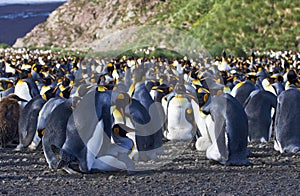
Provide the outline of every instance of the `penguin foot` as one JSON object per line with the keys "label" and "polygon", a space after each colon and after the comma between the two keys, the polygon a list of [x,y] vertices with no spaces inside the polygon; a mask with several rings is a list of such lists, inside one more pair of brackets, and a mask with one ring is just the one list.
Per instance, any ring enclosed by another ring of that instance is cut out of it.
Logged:
{"label": "penguin foot", "polygon": [[25,147],[21,144],[19,144],[13,151],[19,152],[23,150],[24,148]]}
{"label": "penguin foot", "polygon": [[130,175],[135,175],[136,173],[136,171],[131,170],[127,170],[127,174]]}
{"label": "penguin foot", "polygon": [[61,169],[67,166],[68,165],[66,161],[62,160],[59,160],[56,164],[55,169]]}
{"label": "penguin foot", "polygon": [[27,147],[31,150],[34,151],[37,149],[37,146],[32,143]]}
{"label": "penguin foot", "polygon": [[62,169],[68,173],[69,174],[80,174],[80,173],[67,166],[63,167]]}
{"label": "penguin foot", "polygon": [[243,159],[245,160],[229,160],[225,162],[225,165],[228,166],[250,166],[253,164],[247,159]]}

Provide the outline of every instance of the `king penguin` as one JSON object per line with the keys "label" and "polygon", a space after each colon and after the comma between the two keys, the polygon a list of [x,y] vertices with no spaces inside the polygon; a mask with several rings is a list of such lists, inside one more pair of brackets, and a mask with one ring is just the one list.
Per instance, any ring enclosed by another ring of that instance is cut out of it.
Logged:
{"label": "king penguin", "polygon": [[246,113],[248,118],[249,141],[260,142],[269,142],[271,137],[272,132],[273,118],[271,110],[272,108],[276,109],[277,105],[277,97],[272,93],[268,91],[262,90],[254,90],[249,96],[245,102],[244,107]]}
{"label": "king penguin", "polygon": [[287,152],[296,152],[300,150],[300,131],[299,133],[300,121],[298,120],[300,117],[300,91],[295,88],[291,88],[281,93],[278,97],[277,111],[275,119],[275,134],[274,149],[282,153]]}
{"label": "king penguin", "polygon": [[121,157],[114,147],[112,148],[111,138],[112,126],[112,120],[110,108],[111,108],[111,92],[106,90],[103,86],[100,86],[86,94],[73,111],[68,121],[66,131],[66,139],[60,151],[61,158],[59,161],[58,168],[65,167],[76,159],[79,163],[79,171],[85,173],[89,173],[95,170],[100,171],[109,171],[134,170],[125,162],[129,159],[124,160],[122,156]]}
{"label": "king penguin", "polygon": [[201,109],[205,114],[211,114],[212,118],[214,122],[214,126],[213,130],[209,130],[209,135],[213,144],[207,148],[206,153],[206,157],[226,165],[248,165],[249,161],[247,157],[248,153],[247,145],[248,129],[248,125],[247,116],[241,104],[233,97],[229,94],[225,93],[220,94],[222,95],[214,95],[211,100],[212,101],[206,103]]}
{"label": "king penguin", "polygon": [[[152,98],[144,83],[145,79],[145,72],[142,66],[135,69],[134,72],[134,83],[131,85],[129,94],[132,96],[133,101],[129,108],[130,112],[130,116],[132,117],[135,128],[136,128],[135,137],[138,153],[134,155],[134,159],[141,160],[151,160],[156,158],[158,154],[162,152],[162,129],[165,119],[163,109],[161,104],[156,104]],[[148,113],[150,118],[148,119],[135,115],[143,113]],[[143,107],[146,111],[142,109]]]}
{"label": "king penguin", "polygon": [[191,104],[190,99],[186,94],[186,89],[184,85],[182,84],[177,84],[174,89],[175,90],[175,94],[174,96],[169,98],[166,111],[167,111],[166,116],[167,129],[164,133],[164,136],[169,140],[191,140],[195,134],[195,129],[196,127],[193,113],[193,109]]}
{"label": "king penguin", "polygon": [[34,137],[36,131],[39,113],[46,101],[53,97],[56,93],[52,90],[54,89],[49,89],[43,96],[39,95],[30,100],[25,106],[22,110],[18,124],[19,138],[19,144],[16,148],[17,151],[21,150],[24,148],[28,147],[31,143]]}
{"label": "king penguin", "polygon": [[55,152],[53,152],[52,147],[53,146],[60,148],[62,147],[65,141],[66,137],[66,129],[67,123],[69,118],[72,113],[72,101],[70,100],[65,100],[62,102],[57,102],[59,103],[53,110],[49,115],[42,140],[43,151],[47,162],[49,166],[49,168],[54,169],[58,168],[58,162],[59,162],[56,156]]}
{"label": "king penguin", "polygon": [[[16,84],[15,87],[15,94],[19,97],[25,100],[29,101],[36,96],[39,95],[39,91],[36,85],[33,80],[28,76],[30,75],[28,71],[26,70],[21,70],[19,75],[19,79]],[[28,102],[21,102],[21,107],[24,108],[27,103]]]}

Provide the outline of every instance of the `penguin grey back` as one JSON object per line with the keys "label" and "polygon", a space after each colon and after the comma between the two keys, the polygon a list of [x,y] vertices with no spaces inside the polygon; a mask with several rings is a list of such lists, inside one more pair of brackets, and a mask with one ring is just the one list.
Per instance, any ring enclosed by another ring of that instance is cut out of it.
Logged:
{"label": "penguin grey back", "polygon": [[300,91],[297,89],[290,89],[281,93],[278,98],[277,111],[275,119],[275,137],[276,135],[275,141],[274,148],[282,153],[285,152],[295,152],[300,150],[300,131],[299,133],[300,121],[298,120],[300,117]]}
{"label": "penguin grey back", "polygon": [[272,119],[271,110],[272,108],[276,109],[277,105],[277,97],[272,93],[268,91],[262,90],[255,90],[250,94],[248,98],[245,102],[244,107],[248,118],[248,122],[249,140],[252,141],[259,142],[266,141],[270,141],[270,138],[272,129],[271,124],[272,126]]}
{"label": "penguin grey back", "polygon": [[21,150],[21,149],[26,147],[32,142],[34,135],[36,131],[38,118],[39,113],[46,101],[39,95],[30,100],[26,105],[21,112],[20,119],[18,124],[19,134],[19,145],[18,145],[16,150]]}

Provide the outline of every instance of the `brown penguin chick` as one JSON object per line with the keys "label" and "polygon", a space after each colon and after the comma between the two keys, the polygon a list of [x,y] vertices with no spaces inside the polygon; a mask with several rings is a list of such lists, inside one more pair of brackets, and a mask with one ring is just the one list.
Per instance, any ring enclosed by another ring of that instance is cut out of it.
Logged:
{"label": "brown penguin chick", "polygon": [[11,94],[1,100],[0,103],[0,147],[5,147],[11,142],[18,136],[18,122],[20,114],[21,108],[19,104],[18,105],[18,101],[26,101],[13,94]]}

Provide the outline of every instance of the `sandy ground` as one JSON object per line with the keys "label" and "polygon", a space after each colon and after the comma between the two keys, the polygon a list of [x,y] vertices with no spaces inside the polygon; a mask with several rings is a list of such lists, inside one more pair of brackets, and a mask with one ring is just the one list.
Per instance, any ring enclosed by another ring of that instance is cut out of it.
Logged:
{"label": "sandy ground", "polygon": [[27,150],[23,152],[15,152],[11,149],[0,149],[0,193],[4,194],[13,195],[23,194],[28,195],[73,195],[71,194],[105,195],[195,195],[299,195],[300,183],[300,153],[294,154],[281,154],[273,150],[273,144],[249,144],[249,148],[254,154],[249,158],[254,165],[241,167],[231,166],[224,166],[210,161],[206,159],[204,154],[191,149],[187,143],[179,142],[167,142],[164,148],[168,151],[174,151],[179,150],[180,153],[167,157],[163,157],[156,163],[159,163],[157,167],[149,168],[148,170],[140,171],[133,175],[129,175],[125,172],[88,174],[68,174],[63,171],[49,170],[41,149],[34,152]]}

